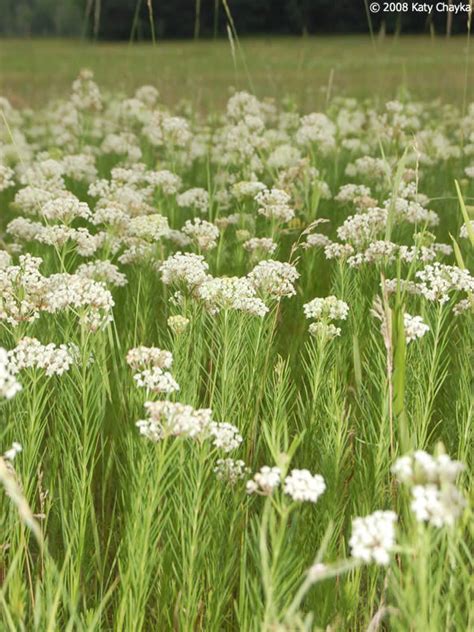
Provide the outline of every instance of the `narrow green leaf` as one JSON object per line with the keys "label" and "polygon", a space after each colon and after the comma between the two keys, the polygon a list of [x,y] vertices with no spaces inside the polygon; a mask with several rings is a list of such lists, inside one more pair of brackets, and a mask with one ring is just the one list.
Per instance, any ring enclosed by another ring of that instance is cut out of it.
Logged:
{"label": "narrow green leaf", "polygon": [[471,245],[474,246],[474,230],[471,225],[469,217],[467,210],[458,181],[455,179],[455,184],[458,198],[462,215],[466,226],[467,232]]}

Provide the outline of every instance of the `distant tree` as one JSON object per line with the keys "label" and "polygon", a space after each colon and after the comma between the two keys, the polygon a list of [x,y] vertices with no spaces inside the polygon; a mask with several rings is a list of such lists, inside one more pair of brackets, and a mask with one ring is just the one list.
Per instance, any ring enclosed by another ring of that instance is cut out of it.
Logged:
{"label": "distant tree", "polygon": [[[129,40],[131,33],[134,39],[150,40],[151,32],[148,7],[150,2],[153,10],[153,26],[158,38],[181,38],[226,36],[226,17],[221,0],[0,0],[0,36],[75,36],[82,35],[107,40]],[[254,34],[297,34],[368,33],[367,15],[362,0],[226,0],[232,15],[239,36]],[[453,16],[439,13],[426,20],[426,15],[413,12],[402,14],[372,14],[371,19],[375,33],[379,32],[384,20],[386,33],[393,33],[398,29],[404,33],[433,31],[453,33],[466,32],[466,15]]]}

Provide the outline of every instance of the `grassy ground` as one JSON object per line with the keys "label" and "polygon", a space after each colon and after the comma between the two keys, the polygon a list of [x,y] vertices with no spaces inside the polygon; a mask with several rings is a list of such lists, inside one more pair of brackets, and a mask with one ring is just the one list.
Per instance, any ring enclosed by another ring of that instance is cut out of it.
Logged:
{"label": "grassy ground", "polygon": [[[440,38],[408,37],[371,42],[369,37],[333,37],[258,39],[243,40],[242,47],[249,71],[248,76],[240,59],[235,68],[229,44],[226,40],[215,42],[161,42],[154,48],[148,45],[109,44],[93,45],[70,41],[38,40],[5,40],[0,45],[0,92],[18,106],[43,103],[52,97],[62,95],[82,67],[92,68],[102,86],[127,91],[145,83],[154,83],[160,90],[165,102],[171,103],[190,98],[201,108],[208,110],[225,103],[232,85],[242,89],[253,89],[260,96],[292,96],[304,110],[311,110],[324,105],[327,85],[331,85],[331,92],[362,98],[373,95],[385,99],[393,98],[402,89],[407,89],[416,98],[430,99],[439,97],[450,102],[462,102],[467,85],[467,100],[474,98],[474,47],[469,54],[466,38]],[[466,62],[469,58],[470,62],[466,76]]]}

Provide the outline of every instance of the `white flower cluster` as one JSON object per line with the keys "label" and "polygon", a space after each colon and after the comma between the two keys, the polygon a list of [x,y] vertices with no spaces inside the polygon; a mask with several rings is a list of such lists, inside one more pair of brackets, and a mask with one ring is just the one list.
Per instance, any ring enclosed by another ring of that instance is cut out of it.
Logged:
{"label": "white flower cluster", "polygon": [[107,284],[119,287],[124,286],[128,283],[126,275],[120,272],[117,266],[108,260],[97,260],[91,262],[82,264],[77,268],[76,273],[77,275]]}
{"label": "white flower cluster", "polygon": [[284,144],[276,147],[268,157],[267,164],[270,168],[280,170],[295,167],[301,159],[301,152],[294,146],[288,144]]}
{"label": "white flower cluster", "polygon": [[192,220],[187,220],[182,229],[183,233],[192,239],[192,240],[201,251],[207,251],[216,247],[219,234],[219,230],[215,225],[200,218],[197,217]]}
{"label": "white flower cluster", "polygon": [[[462,238],[468,238],[469,234],[468,226],[465,222],[461,227],[459,235]],[[469,227],[470,225],[471,232],[474,232],[474,220],[470,220],[469,223]]]}
{"label": "white flower cluster", "polygon": [[[439,223],[439,216],[433,211],[426,209],[419,201],[399,196],[395,198],[389,198],[384,202],[384,206],[388,211],[392,210],[394,217],[397,221],[420,225],[424,224],[428,226],[437,226]],[[404,193],[412,197],[410,189]],[[418,194],[418,199],[421,199]]]}
{"label": "white flower cluster", "polygon": [[471,275],[468,270],[459,268],[455,266],[446,265],[438,263],[432,265],[428,265],[422,270],[415,273],[418,280],[417,288],[423,297],[430,301],[436,301],[442,304],[450,300],[449,293],[456,291],[470,293],[474,293],[474,279]]}
{"label": "white flower cluster", "polygon": [[461,514],[466,504],[465,499],[456,486],[456,481],[459,475],[464,469],[464,465],[458,461],[454,461],[446,454],[432,456],[424,451],[416,451],[411,455],[407,455],[398,459],[392,467],[392,471],[399,482],[408,486],[411,492],[411,508],[418,522],[427,522],[435,527],[452,526]]}
{"label": "white flower cluster", "polygon": [[203,440],[211,439],[214,447],[228,453],[238,448],[243,439],[236,427],[228,423],[219,423],[212,420],[212,411],[208,409],[195,409],[191,406],[169,401],[158,401],[154,402],[145,402],[145,408],[148,415],[147,419],[139,420],[136,424],[141,434],[152,441],[157,442],[168,436],[189,438]]}
{"label": "white flower cluster", "polygon": [[61,161],[64,175],[76,181],[91,183],[97,178],[97,169],[95,165],[95,158],[93,154],[74,154],[72,155],[64,156]]}
{"label": "white flower cluster", "polygon": [[181,284],[190,289],[194,288],[204,281],[207,277],[208,264],[204,260],[203,256],[190,253],[185,253],[177,252],[161,264],[159,268],[162,280],[165,285],[177,285]]}
{"label": "white flower cluster", "polygon": [[378,240],[369,244],[365,250],[350,257],[347,260],[348,265],[352,267],[357,267],[363,264],[380,263],[386,264],[395,260],[397,254],[399,250],[399,246],[393,242],[382,240]]}
{"label": "white flower cluster", "polygon": [[36,241],[40,243],[60,248],[70,241],[75,242],[75,247],[78,254],[85,257],[92,256],[103,244],[106,237],[106,233],[100,232],[92,235],[86,227],[75,228],[62,224],[44,225],[38,222],[34,222],[26,218],[18,217],[11,221],[7,227],[7,233],[17,238],[27,241]]}
{"label": "white flower cluster", "polygon": [[369,156],[363,156],[358,158],[352,163],[348,164],[345,170],[345,174],[350,177],[363,176],[375,181],[380,181],[390,177],[391,171],[390,165],[384,160],[380,158],[376,158]]}
{"label": "white flower cluster", "polygon": [[269,255],[273,254],[277,248],[277,244],[270,238],[258,238],[254,237],[247,240],[243,243],[243,248],[247,251],[251,253],[254,258],[264,258]]}
{"label": "white flower cluster", "polygon": [[294,283],[298,279],[299,274],[294,266],[288,263],[272,260],[263,260],[258,263],[248,275],[250,280],[258,294],[273,300],[279,300],[284,297],[290,297],[296,294]]}
{"label": "white flower cluster", "polygon": [[151,240],[158,240],[162,237],[167,235],[169,230],[168,221],[166,217],[155,213],[156,214],[144,215],[135,217],[130,220],[128,226],[129,234],[141,238]]}
{"label": "white flower cluster", "polygon": [[7,166],[0,164],[0,192],[1,192],[14,185],[14,170]]}
{"label": "white flower cluster", "polygon": [[136,424],[141,434],[153,441],[159,441],[168,436],[195,438],[205,432],[207,433],[212,420],[212,411],[209,409],[195,409],[191,406],[169,401],[162,401],[150,402],[145,402],[145,408],[148,415],[148,419],[136,421]]}
{"label": "white flower cluster", "polygon": [[[306,469],[293,469],[290,474],[286,476],[283,482],[283,491],[295,501],[300,502],[309,502],[316,503],[319,498],[324,492],[326,488],[325,482],[322,476],[312,474]],[[276,488],[281,485],[281,469],[278,467],[263,466],[247,483],[246,488],[248,494],[271,495]]]}
{"label": "white flower cluster", "polygon": [[43,309],[48,312],[55,313],[61,310],[70,309],[79,315],[80,321],[86,325],[90,330],[95,331],[104,326],[112,319],[112,310],[114,303],[111,294],[104,284],[76,274],[61,273],[48,276],[43,297]]}
{"label": "white flower cluster", "polygon": [[368,197],[372,194],[370,188],[364,185],[353,184],[349,183],[341,186],[337,194],[334,199],[338,202],[345,203],[352,202],[357,203],[358,199]]}
{"label": "white flower cluster", "polygon": [[15,327],[22,322],[28,322],[38,318],[41,307],[41,300],[45,284],[45,279],[39,271],[39,267],[42,262],[41,258],[35,258],[30,255],[20,256],[19,265],[8,265],[0,269],[0,319]]}
{"label": "white flower cluster", "polygon": [[153,171],[148,174],[148,181],[162,193],[165,195],[176,195],[182,185],[182,181],[180,177],[168,170],[164,169],[159,171]]}
{"label": "white flower cluster", "polygon": [[262,317],[268,312],[268,308],[262,300],[256,296],[256,291],[250,280],[244,277],[224,277],[214,278],[210,277],[204,281],[197,287],[196,294],[199,299],[203,301],[205,307],[211,314],[215,314],[222,310],[227,310],[231,309],[256,316]]}
{"label": "white flower cluster", "polygon": [[141,150],[138,144],[138,140],[134,134],[126,132],[120,132],[118,133],[111,133],[106,136],[103,141],[100,148],[102,153],[121,156],[130,163],[138,161],[142,156]]}
{"label": "white flower cluster", "polygon": [[296,291],[293,284],[299,275],[295,267],[287,263],[270,260],[260,261],[246,277],[212,277],[207,273],[208,265],[202,256],[189,253],[178,252],[170,257],[160,265],[159,269],[163,283],[167,285],[182,285],[196,298],[202,301],[207,310],[212,314],[217,314],[221,309],[227,310],[231,309],[258,316],[264,316],[268,309],[262,299],[279,300],[283,297],[295,295]]}
{"label": "white flower cluster", "polygon": [[469,297],[458,302],[453,308],[453,313],[458,316],[468,311],[472,312],[474,309],[474,299],[472,294]]}
{"label": "white flower cluster", "polygon": [[90,219],[92,215],[92,213],[88,205],[84,202],[80,202],[78,198],[72,194],[68,194],[67,196],[56,197],[47,201],[41,208],[39,212],[42,217],[49,221],[59,221],[69,225],[75,218]]}
{"label": "white flower cluster", "polygon": [[406,342],[409,343],[415,340],[423,337],[429,330],[429,326],[425,324],[421,316],[412,316],[406,312],[404,315],[404,326],[405,332]]}
{"label": "white flower cluster", "polygon": [[173,359],[171,352],[154,347],[139,346],[128,351],[126,359],[128,365],[134,369],[140,369],[153,366],[169,369],[172,365]]}
{"label": "white flower cluster", "polygon": [[0,347],[0,397],[2,398],[11,399],[15,394],[21,390],[21,385],[17,380],[12,370],[8,354],[6,350]]}
{"label": "white flower cluster", "polygon": [[390,555],[395,545],[395,524],[397,520],[397,515],[391,511],[377,511],[368,516],[355,518],[352,522],[352,533],[349,542],[352,557],[367,563],[374,562],[380,565],[387,565],[390,560]]}
{"label": "white flower cluster", "polygon": [[144,369],[134,374],[133,378],[136,382],[138,387],[146,389],[148,392],[169,394],[179,390],[179,385],[168,371],[164,371],[158,367],[153,367],[149,369]]}
{"label": "white flower cluster", "polygon": [[20,371],[26,369],[39,369],[43,370],[47,376],[57,375],[61,375],[69,370],[74,363],[77,356],[77,348],[64,344],[58,346],[53,343],[44,345],[35,338],[25,337],[20,340],[15,348],[8,352],[9,368],[12,373],[16,374]]}
{"label": "white flower cluster", "polygon": [[316,298],[305,304],[303,308],[306,318],[317,320],[344,320],[348,317],[349,309],[348,304],[332,295],[324,298]]}
{"label": "white flower cluster", "polygon": [[209,199],[209,193],[205,189],[199,188],[193,188],[184,192],[177,196],[176,201],[179,207],[190,208],[204,214],[208,212],[210,200]]}
{"label": "white flower cluster", "polygon": [[327,154],[335,149],[336,145],[336,141],[335,137],[336,131],[336,127],[332,121],[323,113],[311,113],[301,118],[300,126],[296,134],[296,141],[299,145],[316,144],[321,153]]}
{"label": "white flower cluster", "polygon": [[385,231],[388,214],[387,210],[381,208],[375,207],[369,209],[365,212],[349,216],[337,230],[337,235],[340,240],[349,242],[356,247],[360,247],[374,241],[376,237]]}
{"label": "white flower cluster", "polygon": [[82,69],[78,77],[73,83],[71,101],[76,109],[82,111],[100,111],[102,108],[102,102],[100,92],[98,86],[93,80],[93,73],[87,69]]}
{"label": "white flower cluster", "polygon": [[189,324],[190,320],[182,315],[175,315],[169,317],[167,321],[168,326],[175,335],[179,335],[183,333],[187,328]]}
{"label": "white flower cluster", "polygon": [[276,222],[285,223],[289,222],[294,216],[294,211],[289,205],[290,197],[285,191],[274,188],[261,191],[255,196],[255,201],[259,204],[258,213],[263,216]]}
{"label": "white flower cluster", "polygon": [[171,368],[173,360],[172,354],[168,351],[153,347],[140,346],[140,347],[130,349],[127,354],[126,360],[129,366],[137,372],[132,376],[138,386],[154,393],[164,393],[169,394],[179,390],[179,386],[172,376],[170,372],[166,370]]}
{"label": "white flower cluster", "polygon": [[343,301],[332,295],[324,298],[316,298],[303,306],[304,313],[307,319],[312,319],[316,321],[309,325],[309,334],[323,338],[332,338],[340,335],[341,329],[335,326],[331,321],[336,320],[346,320],[349,312],[349,306]]}
{"label": "white flower cluster", "polygon": [[354,253],[354,247],[350,244],[340,244],[335,242],[331,242],[324,246],[324,254],[327,259],[339,259],[344,260]]}
{"label": "white flower cluster", "polygon": [[263,466],[254,476],[252,480],[248,481],[246,485],[246,490],[248,494],[259,493],[257,494],[270,496],[276,488],[281,484],[281,470],[277,467]]}
{"label": "white flower cluster", "polygon": [[316,503],[319,497],[324,493],[326,486],[324,479],[321,475],[313,475],[306,469],[299,470],[294,468],[285,479],[284,484],[284,492],[290,496],[294,500],[299,502],[306,501]]}
{"label": "white flower cluster", "polygon": [[257,181],[242,181],[235,183],[232,187],[232,195],[238,200],[242,200],[246,198],[255,198],[257,194],[266,189],[265,185],[261,182]]}
{"label": "white flower cluster", "polygon": [[243,460],[235,460],[229,457],[230,458],[221,458],[217,460],[216,465],[213,470],[218,480],[225,481],[232,485],[234,485],[246,476],[248,469]]}
{"label": "white flower cluster", "polygon": [[13,442],[11,448],[4,452],[3,457],[3,459],[12,463],[18,454],[22,452],[23,449],[21,444],[17,442]]}
{"label": "white flower cluster", "polygon": [[227,453],[233,451],[239,447],[243,440],[237,428],[231,424],[226,422],[211,422],[209,429],[209,436],[212,437],[214,447],[222,450]]}

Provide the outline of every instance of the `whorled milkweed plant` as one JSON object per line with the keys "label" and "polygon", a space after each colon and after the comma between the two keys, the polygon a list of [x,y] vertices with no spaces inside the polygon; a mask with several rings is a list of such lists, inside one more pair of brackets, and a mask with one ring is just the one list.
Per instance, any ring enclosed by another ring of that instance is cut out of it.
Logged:
{"label": "whorled milkweed plant", "polygon": [[168,108],[153,85],[140,86],[133,94],[104,93],[86,69],[73,83],[70,94],[34,111],[18,109],[0,98],[0,404],[1,422],[0,601],[2,630],[56,631],[239,630],[466,630],[470,628],[470,508],[472,384],[472,232],[474,105],[464,108],[410,100],[407,95],[385,104],[329,97],[324,112],[299,112],[289,101],[280,103],[236,90],[222,113]]}

